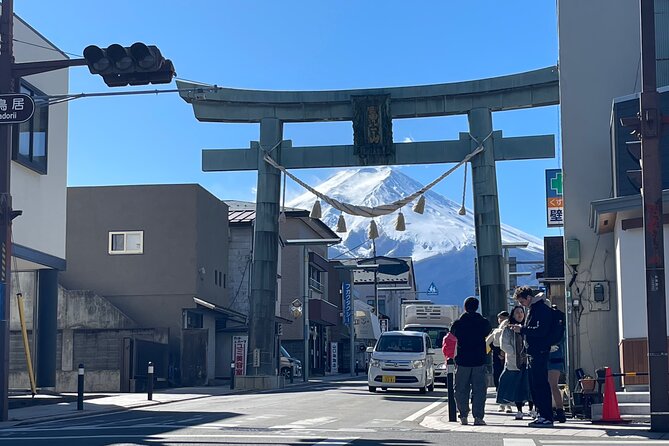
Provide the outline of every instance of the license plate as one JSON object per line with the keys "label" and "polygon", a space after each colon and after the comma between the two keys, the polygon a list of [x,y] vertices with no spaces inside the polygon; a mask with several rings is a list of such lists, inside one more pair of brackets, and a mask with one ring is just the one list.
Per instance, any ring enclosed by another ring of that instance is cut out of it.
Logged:
{"label": "license plate", "polygon": [[385,383],[395,383],[395,376],[382,376],[382,382]]}

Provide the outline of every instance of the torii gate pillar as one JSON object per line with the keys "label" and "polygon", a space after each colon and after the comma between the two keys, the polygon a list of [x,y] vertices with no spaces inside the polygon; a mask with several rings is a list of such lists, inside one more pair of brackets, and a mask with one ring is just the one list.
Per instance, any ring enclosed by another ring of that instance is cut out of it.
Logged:
{"label": "torii gate pillar", "polygon": [[474,206],[474,218],[476,230],[476,241],[482,314],[491,319],[496,311],[507,308],[506,297],[506,288],[504,275],[505,267],[502,252],[502,246],[494,147],[494,140],[492,136],[492,114],[488,108],[474,108],[468,114],[472,151],[482,143],[486,150],[471,159]]}
{"label": "torii gate pillar", "polygon": [[267,321],[274,321],[274,311],[277,298],[277,282],[279,230],[279,211],[281,178],[279,170],[264,161],[265,151],[272,151],[273,158],[279,162],[281,158],[281,143],[283,135],[283,123],[275,118],[265,118],[260,121],[260,148],[258,152],[257,165],[258,175],[251,283],[249,325],[249,342],[248,351],[252,352],[257,348],[260,352],[260,362],[258,367],[253,367],[253,355],[247,355],[247,375],[274,376],[276,366],[276,349],[266,348],[275,344],[274,329],[267,329]]}

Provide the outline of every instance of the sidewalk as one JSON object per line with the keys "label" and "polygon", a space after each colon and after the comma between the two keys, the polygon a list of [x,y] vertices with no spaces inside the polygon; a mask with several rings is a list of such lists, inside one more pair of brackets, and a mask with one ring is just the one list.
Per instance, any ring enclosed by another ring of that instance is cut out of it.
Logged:
{"label": "sidewalk", "polygon": [[[498,412],[499,405],[495,401],[495,394],[494,389],[489,389],[486,402],[485,413],[485,421],[488,426],[473,426],[473,419],[470,412],[469,420],[470,424],[465,426],[461,425],[458,421],[449,423],[448,405],[444,404],[440,409],[425,417],[421,425],[428,428],[442,431],[494,433],[522,436],[531,435],[562,436],[567,437],[582,436],[594,438],[638,439],[669,439],[669,434],[650,432],[650,425],[646,423],[608,424],[594,424],[590,421],[568,418],[565,424],[555,423],[553,428],[531,428],[526,425],[532,420],[528,415],[522,420],[514,420],[515,410],[510,414]],[[527,413],[527,406],[525,406],[525,413]]]}
{"label": "sidewalk", "polygon": [[[231,394],[249,393],[254,391],[231,390],[226,386],[185,387],[155,390],[151,402],[147,398],[147,393],[88,393],[84,395],[84,410],[77,410],[76,394],[39,394],[34,397],[41,400],[27,406],[8,410],[9,421],[0,423],[0,429],[18,425],[23,425],[46,421],[89,416],[156,405]],[[352,377],[348,374],[339,374],[320,377],[315,377],[306,382],[295,380],[293,384],[286,384],[285,389],[298,387],[322,385],[324,383],[360,379],[362,377]],[[68,401],[49,404],[45,400]],[[30,395],[24,397],[30,399]]]}

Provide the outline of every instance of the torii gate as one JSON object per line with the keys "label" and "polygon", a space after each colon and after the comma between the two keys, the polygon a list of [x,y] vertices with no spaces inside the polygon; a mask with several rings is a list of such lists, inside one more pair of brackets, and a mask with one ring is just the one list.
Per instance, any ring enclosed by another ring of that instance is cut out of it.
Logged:
{"label": "torii gate", "polygon": [[[277,281],[279,200],[280,196],[280,171],[262,159],[267,153],[279,164],[288,169],[441,163],[458,163],[481,144],[485,150],[471,159],[477,256],[483,315],[496,322],[496,313],[507,307],[495,161],[554,157],[554,135],[504,138],[501,131],[492,131],[492,112],[559,104],[557,66],[507,76],[447,84],[356,90],[320,91],[266,91],[231,89],[181,81],[177,81],[181,97],[192,105],[197,120],[208,122],[260,123],[260,141],[251,142],[251,149],[202,150],[203,171],[258,170],[254,253],[251,278],[249,350],[260,349],[262,361],[257,374],[268,376],[275,375],[274,322]],[[457,115],[468,115],[470,133],[460,133],[458,141],[392,142],[392,119]],[[303,147],[293,148],[290,140],[283,140],[283,122],[320,122],[325,121],[354,121],[354,145]]]}

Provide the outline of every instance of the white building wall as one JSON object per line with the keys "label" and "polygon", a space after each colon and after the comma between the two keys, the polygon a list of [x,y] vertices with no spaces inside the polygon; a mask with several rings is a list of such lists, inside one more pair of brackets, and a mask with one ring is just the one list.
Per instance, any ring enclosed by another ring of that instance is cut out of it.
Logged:
{"label": "white building wall", "polygon": [[[580,321],[574,328],[576,343],[572,367],[582,367],[589,374],[602,365],[618,366],[617,299],[612,295],[610,310],[591,311],[591,281],[604,280],[615,281],[615,247],[613,234],[596,235],[589,224],[590,203],[594,200],[609,198],[612,192],[610,130],[612,99],[639,91],[638,73],[639,53],[639,1],[625,0],[558,0],[559,59],[563,174],[564,179],[565,216],[564,238],[580,240],[581,261],[576,281],[569,291],[571,298],[580,297],[583,304]],[[565,267],[565,277],[568,284],[574,271]],[[616,290],[616,284],[611,282],[611,291]]]}
{"label": "white building wall", "polygon": [[[616,225],[616,236],[617,240],[616,259],[618,266],[618,276],[620,281],[618,285],[618,303],[620,310],[618,323],[620,340],[624,339],[643,338],[647,337],[647,313],[646,298],[645,269],[644,236],[642,228],[622,230],[622,219],[629,218],[631,213],[619,213]],[[665,259],[669,259],[669,226],[664,225],[664,245]],[[667,311],[667,330],[669,333],[669,305]],[[665,283],[668,283],[669,275],[665,268]],[[632,215],[638,217],[638,211]]]}
{"label": "white building wall", "polygon": [[[63,104],[49,106],[48,143],[48,175],[41,175],[15,162],[12,163],[11,176],[11,189],[14,209],[22,210],[24,214],[13,221],[13,242],[65,260],[67,160],[67,133],[68,119],[67,104]],[[19,19],[15,18],[14,23],[15,39],[34,44],[29,45],[14,41],[14,51],[16,63],[46,60],[57,60],[68,59],[56,47]],[[27,82],[49,95],[64,94],[68,92],[68,69],[55,71],[26,77]],[[47,48],[38,48],[35,44]]]}

